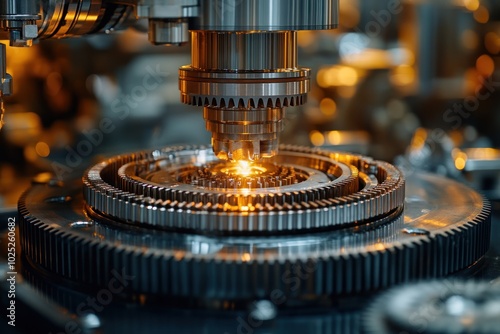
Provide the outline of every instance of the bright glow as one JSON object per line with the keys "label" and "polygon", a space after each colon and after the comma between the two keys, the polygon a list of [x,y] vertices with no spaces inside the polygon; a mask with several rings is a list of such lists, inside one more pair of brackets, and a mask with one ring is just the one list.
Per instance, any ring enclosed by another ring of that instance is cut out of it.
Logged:
{"label": "bright glow", "polygon": [[345,66],[333,66],[326,69],[321,69],[318,73],[317,77],[317,81],[320,87],[326,88],[336,86],[353,86],[357,84],[359,80],[359,76],[357,72],[354,68]]}
{"label": "bright glow", "polygon": [[427,132],[425,129],[421,128],[420,128],[416,130],[416,131],[413,138],[412,137],[411,147],[414,149],[419,149],[424,146],[427,139]]}
{"label": "bright glow", "polygon": [[323,88],[327,88],[328,86],[328,85],[325,79],[326,77],[326,69],[320,69],[317,74],[317,82],[319,86]]}
{"label": "bright glow", "polygon": [[493,73],[495,69],[495,65],[493,59],[488,55],[484,54],[477,59],[476,63],[476,67],[478,71],[482,74],[486,76],[491,76]]}
{"label": "bright glow", "polygon": [[317,34],[313,31],[299,31],[297,35],[297,42],[300,47],[305,48],[309,47],[313,45],[316,39]]}
{"label": "bright glow", "polygon": [[342,139],[342,137],[339,131],[330,131],[328,134],[328,140],[330,144],[334,145],[338,145],[341,143]]}
{"label": "bright glow", "polygon": [[462,170],[464,169],[466,165],[466,161],[462,158],[460,157],[455,160],[455,166],[458,170]]}
{"label": "bright glow", "polygon": [[176,260],[180,260],[184,258],[186,254],[186,252],[181,250],[176,250],[178,251],[175,251],[173,255]]}
{"label": "bright glow", "polygon": [[35,147],[35,150],[36,152],[39,156],[44,158],[49,156],[50,154],[50,148],[48,144],[44,142],[38,142]]}
{"label": "bright glow", "polygon": [[467,152],[467,156],[471,158],[471,159],[488,160],[495,160],[500,159],[500,150],[492,148],[475,148],[473,149],[468,149]]}
{"label": "bright glow", "polygon": [[340,85],[349,86],[353,86],[357,84],[359,78],[357,73],[356,70],[350,67],[341,67],[338,71],[338,80]]}
{"label": "bright glow", "polygon": [[232,163],[228,163],[220,167],[219,171],[227,175],[232,176],[236,176],[245,178],[246,177],[254,175],[260,175],[268,171],[267,167],[263,165],[259,164],[255,164],[249,161],[245,160],[241,160]]}
{"label": "bright glow", "polygon": [[336,114],[337,106],[334,100],[329,98],[324,98],[320,103],[320,109],[323,114],[327,116],[333,116]]}
{"label": "bright glow", "polygon": [[311,143],[315,146],[321,146],[324,144],[325,140],[324,135],[318,131],[312,131],[310,134],[310,139]]}
{"label": "bright glow", "polygon": [[359,24],[360,18],[359,4],[355,1],[349,0],[339,0],[340,20],[340,26],[348,28],[355,28]]}
{"label": "bright glow", "polygon": [[415,71],[413,67],[408,65],[400,65],[402,66],[398,66],[392,71],[391,80],[392,83],[398,86],[403,86],[411,84],[415,81],[416,77],[416,75]]}
{"label": "bright glow", "polygon": [[251,255],[248,253],[244,253],[243,255],[242,253],[241,259],[243,262],[247,262],[251,260]]}
{"label": "bright glow", "polygon": [[480,83],[478,81],[478,77],[482,76],[479,73],[476,68],[470,68],[465,72],[464,77],[464,91],[468,94],[473,94],[476,88],[477,88]]}
{"label": "bright glow", "polygon": [[458,170],[462,170],[465,169],[467,160],[468,159],[467,155],[463,152],[460,152],[456,154],[455,161],[455,166]]}
{"label": "bright glow", "polygon": [[249,161],[241,160],[239,162],[238,160],[237,173],[238,175],[243,176],[248,176],[252,174],[252,170]]}
{"label": "bright glow", "polygon": [[479,0],[464,0],[464,6],[470,11],[475,11],[480,7],[480,3]]}
{"label": "bright glow", "polygon": [[489,21],[490,16],[489,12],[487,8],[483,6],[481,6],[473,13],[474,18],[477,22],[485,24],[486,23]]}
{"label": "bright glow", "polygon": [[494,54],[498,54],[500,51],[500,38],[498,34],[494,32],[490,32],[486,34],[485,39],[485,46],[490,53]]}
{"label": "bright glow", "polygon": [[392,64],[397,65],[414,65],[415,63],[415,55],[413,51],[409,49],[403,48],[395,48],[390,50],[389,51],[392,59]]}

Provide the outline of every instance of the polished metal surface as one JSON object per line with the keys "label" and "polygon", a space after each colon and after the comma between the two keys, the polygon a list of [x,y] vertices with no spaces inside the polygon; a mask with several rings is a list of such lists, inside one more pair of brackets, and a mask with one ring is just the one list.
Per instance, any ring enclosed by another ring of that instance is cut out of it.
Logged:
{"label": "polished metal surface", "polygon": [[[257,160],[278,154],[279,134],[283,129],[284,107],[301,105],[305,102],[309,87],[309,69],[299,68],[297,64],[297,33],[291,31],[273,32],[238,32],[194,31],[192,35],[192,65],[182,67],[179,71],[179,82],[181,93],[181,98],[184,103],[205,107],[206,128],[212,133],[212,144],[215,153],[220,159],[239,160]],[[271,122],[259,121],[261,113],[274,113],[280,108],[280,117]],[[215,120],[210,117],[213,112],[223,116]],[[241,115],[246,115],[241,121],[233,122]]]}
{"label": "polished metal surface", "polygon": [[247,160],[252,161],[261,158],[270,158],[278,153],[276,150],[279,140],[278,136],[284,127],[283,120],[285,116],[284,108],[229,108],[231,109],[204,107],[204,118],[206,122],[206,129],[212,133],[212,141],[213,151],[216,156],[222,159],[229,160]]}
{"label": "polished metal surface", "polygon": [[149,21],[148,37],[150,42],[156,45],[183,45],[189,41],[189,19],[198,17],[198,0],[170,0],[166,1],[160,0],[138,0],[136,11],[137,18],[147,18]]}
{"label": "polished metal surface", "polygon": [[[257,160],[275,155],[278,151],[279,141],[279,135],[283,128],[284,107],[297,106],[305,103],[310,86],[309,69],[300,69],[271,72],[210,72],[194,70],[189,67],[182,67],[179,72],[179,81],[182,101],[187,104],[205,107],[205,116],[215,113],[227,115],[227,120],[219,119],[216,123],[206,117],[206,129],[212,132],[212,143],[214,151],[219,158],[233,160]],[[281,108],[281,118],[272,123],[259,121],[249,124],[244,120],[238,124],[231,124],[231,119],[235,119],[242,115],[248,115],[248,119],[259,119],[258,115],[252,116],[248,113],[270,113]]]}
{"label": "polished metal surface", "polygon": [[293,31],[267,32],[249,32],[245,33],[237,32],[197,31],[191,33],[192,42],[191,57],[192,60],[191,67],[195,69],[222,71],[260,71],[290,69],[294,69],[298,67],[297,51],[297,33]]}
{"label": "polished metal surface", "polygon": [[[204,230],[187,233],[180,230],[171,231],[158,228],[148,228],[114,219],[91,209],[84,210],[80,182],[67,183],[64,187],[37,185],[25,194],[20,202],[21,238],[24,252],[32,264],[48,273],[82,284],[99,285],[108,283],[111,268],[124,268],[135,277],[132,286],[126,291],[193,299],[200,298],[206,303],[211,300],[256,300],[269,298],[275,289],[279,289],[288,298],[297,302],[326,301],[342,296],[364,293],[410,280],[445,276],[472,265],[484,255],[489,246],[489,206],[481,196],[468,188],[453,181],[428,175],[412,175],[408,181],[407,196],[403,213],[399,210],[340,229],[302,230],[291,233],[224,235],[206,225]],[[201,189],[193,193],[181,189],[177,195],[193,199],[193,205],[187,203],[177,208],[165,209],[174,215],[179,209],[191,213],[179,222],[188,224],[198,209],[195,198]],[[128,164],[111,168],[127,176],[131,170],[148,172],[148,167],[141,168],[130,165],[141,156],[122,157]],[[116,204],[138,196],[108,187],[106,193],[120,195],[114,200]],[[127,180],[129,188],[142,192],[148,190],[150,194],[162,194],[161,183],[140,189]],[[282,276],[294,268],[302,268],[307,274],[296,280],[284,280]],[[171,151],[172,168],[179,168],[193,155],[177,156]],[[313,209],[305,207],[297,212],[297,223],[306,222]],[[153,209],[161,201],[151,199],[144,209]],[[263,222],[282,214],[270,210]],[[190,184],[176,182],[178,188],[197,188]],[[361,201],[356,207],[375,208],[366,201]],[[113,200],[102,197],[102,203],[112,204]],[[135,205],[138,211],[143,205],[139,200]],[[200,150],[199,160],[208,152]],[[243,218],[249,213],[234,213]],[[274,188],[267,188],[270,197]],[[64,248],[65,257],[58,256]],[[225,193],[219,189],[213,195]],[[222,224],[219,219],[213,224]],[[334,203],[337,197],[329,199]],[[332,223],[331,217],[325,223]]]}
{"label": "polished metal surface", "polygon": [[193,105],[216,107],[229,107],[240,106],[244,108],[267,107],[275,108],[300,105],[305,103],[310,86],[310,70],[306,68],[264,72],[215,72],[194,70],[189,66],[184,66],[179,69],[179,83],[182,102]]}
{"label": "polished metal surface", "polygon": [[301,30],[323,30],[336,28],[338,24],[338,0],[247,0],[243,1],[239,0],[201,0],[200,5],[200,16],[199,23],[194,26],[194,30],[231,31],[242,31],[255,30],[268,31]]}
{"label": "polished metal surface", "polygon": [[159,19],[149,19],[149,26],[148,35],[149,41],[156,45],[174,45],[179,46],[184,44],[188,42],[189,40],[188,21],[185,19],[167,20]]}
{"label": "polished metal surface", "polygon": [[[283,147],[279,154],[264,164],[244,165],[220,161],[214,155],[210,148],[199,147],[185,148],[172,147],[163,150],[116,157],[93,167],[84,176],[84,187],[85,199],[92,210],[111,217],[137,225],[149,225],[162,228],[180,229],[198,232],[263,233],[317,229],[358,223],[365,220],[376,219],[402,207],[404,198],[404,179],[397,169],[388,164],[355,155],[317,151],[304,148]],[[296,175],[293,182],[286,181],[292,171]],[[204,182],[208,179],[215,183],[207,186]],[[276,172],[284,169],[287,173]]]}
{"label": "polished metal surface", "polygon": [[[200,15],[192,27],[192,65],[182,67],[179,72],[179,84],[181,92],[181,99],[184,103],[201,106],[211,109],[219,108],[224,110],[224,114],[231,115],[244,109],[248,112],[261,112],[266,108],[280,108],[304,104],[310,88],[309,69],[297,67],[297,30],[331,29],[336,27],[338,22],[338,0],[251,0],[247,1],[233,0],[205,0],[200,2]],[[217,125],[207,121],[207,129],[212,132],[212,145],[218,158],[233,160],[257,160],[277,154],[279,143],[278,138],[282,128],[278,123],[264,124],[257,122],[243,127],[239,124],[234,125],[222,119]]]}
{"label": "polished metal surface", "polygon": [[92,0],[66,0],[62,1],[48,0],[43,0],[41,5],[42,11],[42,18],[39,24],[39,39],[54,38],[76,37],[92,33],[103,32],[107,32],[121,29],[132,13],[133,7],[129,5],[116,4],[112,1]]}
{"label": "polished metal surface", "polygon": [[[62,0],[9,0],[3,9],[10,14],[11,7],[27,3],[32,5],[41,4],[42,16],[39,29],[32,25],[10,26],[22,18],[21,13],[17,13],[14,22],[5,17],[2,23],[15,34],[31,31],[28,27],[35,28],[31,37],[46,38],[74,37],[103,31],[108,32],[126,25],[134,7],[137,18],[149,19],[148,35],[151,42],[156,45],[183,45],[189,40],[188,31],[192,29],[192,64],[179,69],[179,83],[182,103],[222,109],[229,115],[244,109],[249,112],[258,112],[270,108],[275,109],[304,104],[310,88],[309,69],[297,67],[297,30],[333,29],[338,25],[338,0],[223,0],[184,1],[178,0]],[[283,128],[281,120],[271,124],[230,124],[223,119],[216,124],[207,121],[207,129],[212,132],[212,143],[217,155],[221,158],[232,160],[257,160],[275,155],[278,150],[279,134]]]}

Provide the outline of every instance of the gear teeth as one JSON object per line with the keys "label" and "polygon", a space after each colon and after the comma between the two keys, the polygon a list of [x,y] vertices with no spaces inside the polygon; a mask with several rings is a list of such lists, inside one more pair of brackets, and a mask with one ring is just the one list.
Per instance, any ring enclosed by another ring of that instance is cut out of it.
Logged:
{"label": "gear teeth", "polygon": [[[82,285],[98,287],[108,286],[112,270],[124,270],[136,277],[130,282],[127,292],[150,294],[190,299],[251,300],[269,297],[275,289],[279,289],[292,301],[305,301],[368,293],[411,280],[440,277],[454,273],[479,261],[489,248],[491,207],[488,202],[473,192],[467,198],[474,208],[481,208],[473,218],[470,211],[462,220],[435,229],[427,235],[403,236],[401,230],[406,226],[401,207],[397,207],[388,217],[376,219],[370,224],[330,231],[304,234],[222,237],[218,235],[168,232],[124,224],[101,217],[83,230],[74,230],[69,223],[90,219],[81,209],[83,202],[80,185],[67,189],[56,189],[37,184],[23,194],[19,202],[21,249],[28,260],[35,268]],[[116,190],[109,184],[122,182],[117,173],[125,163],[173,155],[183,147],[124,156],[100,164],[110,168],[101,173],[91,169],[87,175],[100,175],[103,179],[96,183],[105,189],[100,193],[84,187],[85,196],[112,212],[119,212],[119,203],[131,203],[128,217],[135,219],[177,219],[176,213],[180,208],[190,212],[184,219],[194,219],[193,213],[196,208],[172,202],[162,207],[156,199]],[[343,210],[332,211],[318,222],[318,227],[343,215],[351,217],[373,211],[374,207],[389,208],[392,200],[401,200],[404,195],[404,182],[403,178],[387,177],[387,186],[399,185],[400,192],[392,193],[386,188],[379,192],[367,188],[360,197],[352,195],[337,199],[326,199],[310,203],[306,193],[299,194],[296,214],[274,220],[272,226],[277,229],[287,224],[294,227],[310,227],[316,222],[314,214],[334,204]],[[249,226],[236,219],[240,229],[247,228],[265,229],[268,221],[280,215],[270,203],[268,207]],[[365,164],[386,165],[352,155],[346,155],[343,162],[357,164],[361,171]],[[205,221],[199,227],[221,231],[230,227],[229,222]],[[44,200],[63,193],[73,198],[73,203],[49,203]],[[313,152],[334,158],[337,153],[295,148],[295,152]],[[456,193],[467,192],[467,188],[450,181],[443,181],[446,186],[457,187]],[[391,175],[386,167],[377,169],[380,180]],[[369,203],[372,197],[373,203],[367,211],[358,209],[359,203]],[[151,187],[150,195],[163,196],[163,189]],[[295,241],[303,246],[295,248],[282,246]],[[439,191],[436,184],[429,192],[429,196]],[[427,182],[426,176],[419,176],[418,184]],[[411,211],[412,202],[408,202],[406,214]],[[132,189],[142,193],[140,186]]]}
{"label": "gear teeth", "polygon": [[[358,241],[360,245],[367,244],[386,236],[385,243],[396,242],[393,246],[382,249],[375,248],[348,254],[330,254],[327,245],[319,245],[317,250],[302,254],[285,254],[271,258],[255,257],[243,261],[239,258],[218,258],[217,253],[195,254],[175,249],[175,243],[164,239],[163,251],[158,252],[156,246],[150,243],[151,251],[138,246],[145,241],[142,235],[134,233],[127,236],[101,224],[93,230],[94,237],[87,237],[79,233],[65,231],[50,224],[29,217],[27,206],[35,202],[26,194],[20,201],[21,222],[20,229],[23,245],[23,251],[29,259],[49,272],[85,284],[103,286],[109,282],[111,269],[125,268],[136,276],[130,288],[134,292],[158,294],[190,298],[201,296],[211,296],[217,299],[231,299],[236,295],[242,298],[266,298],[275,288],[284,291],[291,298],[300,298],[304,296],[335,296],[349,294],[361,294],[384,288],[416,278],[422,279],[448,275],[466,267],[478,260],[488,250],[489,220],[488,205],[475,219],[450,233],[415,238],[399,244],[395,238],[402,227],[402,217],[397,218],[395,222],[382,225]],[[463,248],[463,254],[447,262],[457,250],[457,246]],[[298,268],[307,274],[297,282],[295,272]]]}
{"label": "gear teeth", "polygon": [[221,108],[246,108],[250,109],[263,108],[280,108],[297,106],[301,106],[307,102],[307,94],[301,94],[292,96],[284,97],[221,97],[181,94],[181,102],[189,105],[202,107]]}
{"label": "gear teeth", "polygon": [[[360,156],[287,146],[281,152],[313,154],[329,162],[332,168],[338,163],[347,165],[350,174],[341,176],[336,180],[320,187],[304,185],[304,189],[300,191],[288,191],[284,188],[277,188],[281,191],[270,194],[247,195],[219,193],[215,195],[196,188],[166,187],[151,183],[139,177],[140,172],[150,170],[160,161],[166,157],[174,158],[178,155],[189,151],[200,152],[206,148],[175,148],[155,155],[147,152],[129,156],[121,156],[99,164],[89,170],[84,177],[84,197],[91,208],[96,211],[131,223],[152,225],[170,229],[185,229],[195,231],[237,233],[259,232],[264,233],[306,229],[317,229],[356,223],[380,217],[391,211],[403,206],[405,182],[401,172],[391,165],[383,162],[376,162]],[[378,184],[368,189],[359,189],[358,171],[363,170],[365,164],[370,164],[377,169]],[[256,211],[244,214],[224,210],[224,204],[237,205],[242,200],[254,207]]]}

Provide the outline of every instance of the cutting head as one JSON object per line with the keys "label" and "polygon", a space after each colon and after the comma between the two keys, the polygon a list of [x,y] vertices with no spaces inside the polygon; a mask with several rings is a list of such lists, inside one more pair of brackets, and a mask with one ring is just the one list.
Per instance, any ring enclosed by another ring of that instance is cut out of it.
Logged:
{"label": "cutting head", "polygon": [[310,69],[298,67],[297,46],[297,30],[334,29],[338,22],[338,0],[332,0],[252,0],[248,1],[230,0],[205,0],[200,3],[201,15],[191,32],[192,54],[192,64],[181,68],[179,73],[181,96],[184,103],[203,107],[207,130],[212,133],[212,144],[216,157],[227,160],[257,160],[274,156],[278,153],[279,135],[283,128],[284,107],[299,106],[305,102],[310,88]]}

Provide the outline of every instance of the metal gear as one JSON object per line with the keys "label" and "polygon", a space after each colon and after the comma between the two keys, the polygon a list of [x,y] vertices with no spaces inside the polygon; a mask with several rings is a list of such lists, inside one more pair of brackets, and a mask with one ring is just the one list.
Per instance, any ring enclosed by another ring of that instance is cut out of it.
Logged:
{"label": "metal gear", "polygon": [[[357,223],[371,219],[380,219],[384,215],[403,206],[404,198],[404,179],[399,171],[389,164],[350,154],[327,152],[303,148],[283,146],[278,156],[259,166],[267,168],[242,179],[226,173],[216,171],[231,168],[231,164],[218,161],[209,148],[200,147],[186,148],[181,147],[116,157],[94,166],[83,177],[85,199],[90,208],[104,215],[130,223],[207,233],[214,231],[230,233],[251,232],[270,233],[325,228]],[[193,179],[201,180],[202,186],[197,182],[192,184]],[[291,184],[290,177],[295,178],[296,184]],[[277,166],[278,174],[270,166]],[[212,177],[206,177],[206,173],[213,173]],[[206,182],[212,183],[207,188]]]}
{"label": "metal gear", "polygon": [[430,333],[434,334],[485,333],[498,333],[500,329],[500,286],[491,284],[487,282],[469,281],[451,281],[444,280],[418,283],[395,288],[379,297],[368,309],[363,319],[365,333]]}
{"label": "metal gear", "polygon": [[[272,300],[277,293],[297,302],[331,302],[340,296],[361,294],[415,279],[442,277],[468,267],[480,259],[489,248],[490,212],[488,203],[477,193],[456,182],[429,175],[413,175],[409,178],[404,213],[401,206],[390,209],[390,196],[380,202],[386,213],[345,226],[332,224],[327,220],[324,229],[297,229],[267,234],[244,232],[234,235],[221,234],[215,226],[197,230],[172,230],[112,218],[119,212],[100,212],[90,205],[108,201],[108,208],[119,208],[110,203],[128,202],[139,210],[154,212],[154,206],[167,200],[158,186],[140,187],[136,183],[122,181],[123,175],[144,183],[143,173],[155,172],[154,163],[163,168],[165,160],[171,162],[171,167],[183,166],[182,153],[187,149],[167,148],[162,150],[114,158],[91,169],[85,176],[87,204],[83,199],[79,180],[61,187],[56,183],[34,186],[21,197],[19,205],[22,248],[27,259],[37,269],[78,284],[99,287],[109,283],[112,271],[122,269],[134,277],[127,289],[131,293],[201,301],[205,303],[225,301]],[[388,165],[357,156],[344,155],[343,159],[359,166],[366,174],[364,183],[374,182],[367,190],[376,189],[388,179],[396,185],[400,182],[399,173]],[[296,170],[307,171],[307,159],[317,161],[316,170],[339,170],[342,159],[332,159],[332,153],[284,147],[281,165],[286,165],[286,154],[300,157]],[[89,196],[90,183],[108,166],[110,170],[102,175],[102,183],[97,186],[106,188],[105,197]],[[197,211],[196,206],[176,203],[170,211],[174,215],[181,211],[186,219],[196,219]],[[306,222],[316,223],[309,218],[313,212],[300,202],[302,209],[293,211],[300,227]],[[372,212],[375,208],[364,207],[370,202],[367,196],[352,206],[357,209],[342,211],[345,216],[355,212]],[[199,148],[187,154],[194,163],[209,150]],[[283,214],[270,211],[259,212],[263,223]],[[272,198],[271,188],[247,189],[248,192],[264,191],[265,197]],[[245,212],[227,212],[234,219],[245,216]],[[160,199],[144,201],[144,189],[149,189],[147,194]],[[191,198],[187,191],[180,191],[171,196]],[[275,196],[287,201],[301,195]],[[342,204],[351,204],[360,199],[352,196]],[[109,186],[104,187],[104,183],[119,185],[128,192]],[[319,187],[308,191],[330,195]],[[343,172],[356,170],[345,166]],[[129,174],[129,170],[136,170],[136,176]],[[390,177],[389,169],[397,173]],[[328,211],[327,205],[318,211]],[[378,176],[373,181],[370,174]],[[130,167],[139,162],[136,169]],[[183,226],[190,226],[187,220]],[[214,211],[214,216],[222,212]]]}
{"label": "metal gear", "polygon": [[[181,93],[181,101],[185,104],[197,106],[216,108],[280,108],[303,105],[307,100],[307,94],[310,88],[310,69],[304,68],[264,73],[257,73],[205,72],[201,73],[188,66],[179,68],[179,82]],[[220,92],[225,92],[222,96]]]}

